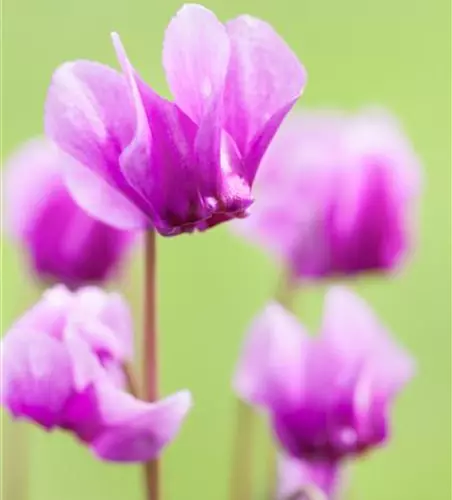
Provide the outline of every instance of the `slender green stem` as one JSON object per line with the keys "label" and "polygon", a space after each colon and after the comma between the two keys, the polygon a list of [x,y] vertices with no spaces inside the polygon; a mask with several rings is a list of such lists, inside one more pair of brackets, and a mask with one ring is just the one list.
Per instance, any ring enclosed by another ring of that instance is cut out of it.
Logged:
{"label": "slender green stem", "polygon": [[1,461],[0,477],[2,478],[0,486],[0,498],[15,500],[27,500],[29,492],[28,490],[29,480],[29,428],[27,422],[15,422],[6,417],[6,412],[1,415],[0,429],[1,455],[5,459]]}
{"label": "slender green stem", "polygon": [[[143,346],[144,361],[143,372],[143,382],[142,386],[145,399],[150,402],[156,401],[158,397],[158,347],[156,295],[156,237],[155,232],[151,230],[146,233],[145,257],[144,325]],[[159,461],[156,459],[144,464],[144,469],[146,489],[146,500],[160,500],[160,484]]]}
{"label": "slender green stem", "polygon": [[252,477],[253,479],[253,456],[256,418],[252,407],[248,405],[239,399],[237,399],[236,417],[233,446],[232,466],[230,482],[231,487],[230,494],[230,500],[252,500],[253,490]]}

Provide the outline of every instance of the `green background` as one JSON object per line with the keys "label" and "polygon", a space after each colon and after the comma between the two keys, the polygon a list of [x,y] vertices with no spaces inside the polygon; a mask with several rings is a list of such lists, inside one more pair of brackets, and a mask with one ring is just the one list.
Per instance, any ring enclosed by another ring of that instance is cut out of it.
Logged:
{"label": "green background", "polygon": [[[448,0],[259,0],[206,1],[222,20],[245,12],[270,21],[296,51],[309,72],[309,84],[299,106],[331,106],[352,109],[371,103],[385,105],[400,117],[424,164],[426,181],[421,213],[419,246],[408,266],[392,281],[376,278],[354,284],[418,360],[419,374],[397,403],[394,415],[394,440],[388,448],[373,454],[354,468],[351,498],[361,500],[449,500],[451,493],[451,372],[451,314],[450,153],[451,139],[450,116],[450,4]],[[226,225],[203,235],[187,236],[159,241],[159,289],[163,391],[167,393],[185,387],[192,389],[196,404],[178,440],[166,451],[164,463],[165,500],[221,500],[226,498],[233,409],[230,378],[245,327],[273,292],[277,276],[275,265],[262,253],[230,235]],[[116,65],[109,37],[110,30],[119,31],[135,65],[158,91],[168,95],[160,60],[163,32],[169,20],[181,4],[175,1],[61,0],[3,0],[2,158],[28,137],[41,133],[43,101],[53,68],[67,59],[86,58]],[[36,429],[30,429],[30,500],[133,500],[141,498],[139,468],[105,465],[94,460],[87,451],[62,434],[47,435]],[[17,249],[4,240],[2,263],[2,331],[38,294],[27,279]],[[324,288],[303,290],[297,305],[301,317],[311,326],[318,324]],[[123,284],[135,310],[137,333],[140,327],[140,256],[138,252],[130,275]],[[25,485],[25,467],[17,471]]]}

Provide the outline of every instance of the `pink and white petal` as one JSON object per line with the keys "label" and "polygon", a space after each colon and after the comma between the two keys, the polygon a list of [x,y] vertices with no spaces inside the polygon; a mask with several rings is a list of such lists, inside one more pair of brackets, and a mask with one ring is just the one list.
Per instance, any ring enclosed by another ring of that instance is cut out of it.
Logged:
{"label": "pink and white petal", "polygon": [[59,425],[64,407],[73,390],[73,382],[70,358],[63,344],[59,341],[38,330],[13,330],[5,336],[1,344],[1,362],[2,370],[1,385],[2,403],[15,417],[30,419],[48,429]]}
{"label": "pink and white petal", "polygon": [[66,185],[75,202],[92,217],[118,229],[125,230],[143,229],[150,226],[151,222],[145,213],[135,204],[131,201],[118,190],[113,187],[99,176],[88,168],[75,162],[65,164],[64,174]]}
{"label": "pink and white petal", "polygon": [[303,488],[312,488],[320,490],[330,500],[335,499],[338,490],[341,473],[338,464],[327,462],[313,462],[303,461],[287,455],[280,455],[278,462],[278,500],[286,500],[290,498]]}
{"label": "pink and white petal", "polygon": [[212,100],[217,100],[222,94],[226,79],[226,75],[230,57],[230,44],[228,35],[225,27],[210,10],[200,5],[194,4],[185,4],[171,21],[166,31],[163,50],[163,63],[167,76],[168,82],[176,103],[195,123],[199,124],[209,109]]}
{"label": "pink and white petal", "polygon": [[91,448],[95,455],[104,460],[116,462],[143,462],[151,460],[157,457],[165,446],[169,445],[175,438],[192,404],[191,396],[188,391],[182,391],[156,403],[147,403],[138,400],[127,394],[108,387],[99,390],[99,410],[104,422],[104,428],[91,444]]}
{"label": "pink and white petal", "polygon": [[251,142],[260,135],[268,121],[293,104],[301,94],[306,81],[305,70],[289,47],[270,25],[263,21],[246,15],[228,22],[226,26],[231,42],[231,57],[225,93],[226,128],[236,142],[243,156],[248,153]]}
{"label": "pink and white petal", "polygon": [[96,287],[86,287],[79,290],[76,295],[76,299],[68,321],[72,325],[77,328],[80,333],[87,341],[91,338],[93,349],[101,351],[119,361],[124,361],[132,356],[133,348],[133,330],[131,313],[126,301],[117,293],[108,293]]}
{"label": "pink and white petal", "polygon": [[414,375],[415,367],[414,361],[390,336],[368,304],[360,297],[344,287],[336,286],[329,290],[326,297],[322,330],[324,341],[330,345],[338,357],[345,361],[349,366],[360,366],[367,374],[371,374],[376,388],[390,395],[398,391]]}
{"label": "pink and white petal", "polygon": [[38,302],[13,324],[10,330],[33,330],[42,332],[46,335],[57,339],[61,339],[68,314],[73,304],[73,296],[69,290],[63,285],[56,285],[45,291]]}
{"label": "pink and white petal", "polygon": [[298,400],[303,390],[303,363],[311,348],[311,342],[303,327],[294,316],[277,303],[270,303],[256,319],[250,328],[236,369],[233,384],[236,393],[243,399],[251,404],[262,406],[268,409],[275,409],[280,405],[290,404]]}
{"label": "pink and white petal", "polygon": [[[157,181],[155,173],[155,166],[152,160],[153,137],[146,113],[146,111],[138,83],[138,76],[130,62],[120,38],[117,33],[112,33],[111,37],[118,61],[122,69],[133,111],[135,119],[135,126],[132,139],[120,156],[120,162],[121,170],[130,185],[147,201],[149,213],[153,214],[154,208],[150,203],[155,186]],[[161,99],[150,88],[146,86],[150,98],[160,101]]]}
{"label": "pink and white petal", "polygon": [[3,227],[12,237],[21,238],[27,233],[33,220],[41,211],[41,207],[45,201],[55,190],[59,189],[63,182],[60,167],[61,154],[51,142],[43,138],[36,138],[27,142],[14,152],[4,163],[3,178],[3,206],[4,212]]}
{"label": "pink and white petal", "polygon": [[47,97],[45,112],[45,127],[47,135],[64,151],[100,175],[113,185],[117,184],[119,180],[113,166],[117,165],[118,158],[122,149],[129,144],[134,132],[135,120],[124,78],[117,71],[98,63],[87,61],[76,61],[63,64],[54,73]]}
{"label": "pink and white petal", "polygon": [[94,384],[107,381],[109,377],[107,372],[102,366],[98,358],[92,350],[90,345],[82,338],[70,329],[66,329],[63,341],[71,360],[74,385],[78,392],[82,392]]}

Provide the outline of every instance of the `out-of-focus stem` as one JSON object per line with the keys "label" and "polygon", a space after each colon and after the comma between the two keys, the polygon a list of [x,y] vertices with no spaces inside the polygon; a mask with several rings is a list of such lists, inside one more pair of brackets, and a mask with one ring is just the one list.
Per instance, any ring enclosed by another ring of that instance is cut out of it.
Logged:
{"label": "out-of-focus stem", "polygon": [[29,475],[29,429],[27,423],[23,422],[15,422],[8,419],[5,414],[2,413],[0,423],[1,461],[0,480],[0,498],[7,500],[27,500],[28,496]]}
{"label": "out-of-focus stem", "polygon": [[253,460],[254,442],[255,426],[256,420],[253,408],[237,398],[236,405],[236,419],[233,440],[232,467],[230,481],[230,500],[252,500],[253,496],[253,486],[252,482],[253,476]]}
{"label": "out-of-focus stem", "polygon": [[[156,306],[156,238],[155,231],[147,231],[145,249],[144,316],[143,354],[144,352],[143,382],[142,386],[145,399],[150,402],[156,401],[158,397],[158,344]],[[156,459],[144,464],[146,491],[146,500],[160,500],[160,486],[159,461]]]}

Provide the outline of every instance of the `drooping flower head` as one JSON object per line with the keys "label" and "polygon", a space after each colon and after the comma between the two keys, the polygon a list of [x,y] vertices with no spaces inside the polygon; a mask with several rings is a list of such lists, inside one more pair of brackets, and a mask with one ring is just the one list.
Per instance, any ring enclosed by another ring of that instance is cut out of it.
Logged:
{"label": "drooping flower head", "polygon": [[260,243],[281,260],[289,269],[295,278],[312,279],[369,272],[390,271],[400,266],[412,246],[414,209],[420,190],[420,168],[418,159],[396,120],[384,111],[372,109],[353,115],[336,112],[305,112],[288,119],[282,126],[264,158],[256,180],[257,199],[248,219],[235,222],[235,229],[246,238]]}
{"label": "drooping flower head", "polygon": [[86,61],[68,62],[55,71],[47,99],[45,120],[47,135],[82,165],[67,172],[67,183],[76,200],[95,217],[122,228],[152,227],[165,236],[205,229],[232,218],[245,216],[252,202],[251,189],[260,161],[280,124],[299,96],[305,84],[305,72],[293,52],[267,23],[249,16],[241,16],[222,25],[213,13],[202,6],[191,4],[183,7],[171,21],[166,32],[163,49],[163,63],[174,102],[167,101],[155,93],[139,76],[129,61],[117,34],[113,34],[113,42],[122,70],[122,74],[102,64]]}
{"label": "drooping flower head", "polygon": [[295,317],[278,304],[271,304],[257,319],[252,327],[237,369],[235,387],[239,395],[247,401],[265,409],[270,416],[274,432],[284,449],[294,457],[305,460],[332,463],[345,458],[357,456],[385,442],[389,432],[389,409],[395,397],[413,374],[413,360],[392,341],[364,301],[345,289],[338,287],[330,290],[327,295],[323,323],[319,339],[310,337]]}
{"label": "drooping flower head", "polygon": [[101,283],[119,272],[127,254],[136,238],[134,232],[116,229],[93,218],[78,206],[69,194],[63,179],[63,171],[74,164],[74,160],[61,152],[49,141],[37,139],[29,142],[10,157],[5,166],[4,188],[5,198],[4,208],[5,214],[4,222],[11,237],[22,245],[27,255],[34,273],[40,280],[63,283],[72,288],[94,283]]}
{"label": "drooping flower head", "polygon": [[42,300],[13,325],[2,341],[1,348],[2,375],[1,403],[16,418],[28,419],[48,430],[59,428],[70,432],[89,447],[98,458],[110,461],[131,462],[147,461],[157,456],[163,448],[174,439],[191,405],[191,398],[188,391],[182,391],[155,403],[145,403],[124,391],[124,362],[131,358],[133,337],[128,307],[117,294],[107,294],[96,288],[85,288],[73,294],[60,285],[44,293]]}

